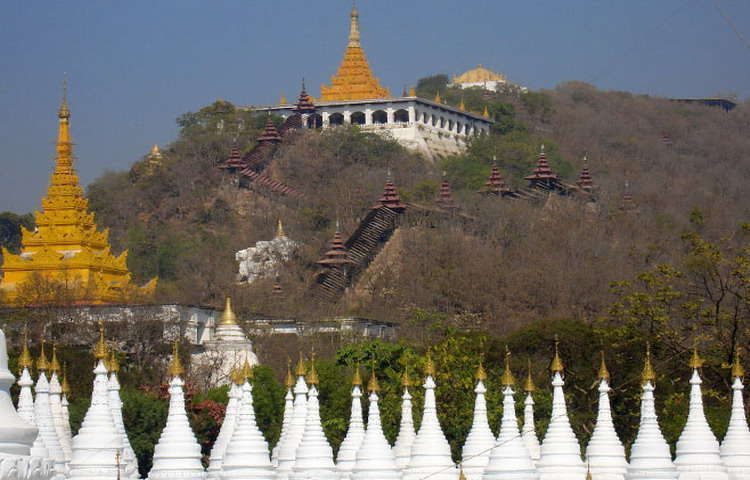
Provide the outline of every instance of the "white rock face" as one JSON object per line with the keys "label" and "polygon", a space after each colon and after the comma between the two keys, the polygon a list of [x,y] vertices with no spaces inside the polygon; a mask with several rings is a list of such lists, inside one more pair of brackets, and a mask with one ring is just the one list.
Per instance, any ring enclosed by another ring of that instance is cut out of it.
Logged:
{"label": "white rock face", "polygon": [[356,456],[356,460],[351,479],[356,480],[398,480],[402,478],[400,469],[397,464],[393,452],[383,434],[379,410],[377,393],[373,391],[369,395],[368,427]]}
{"label": "white rock face", "polygon": [[624,480],[628,465],[625,456],[625,450],[616,433],[614,428],[609,397],[610,388],[607,379],[601,379],[599,387],[599,403],[597,421],[591,438],[587,446],[587,464],[594,480]]}
{"label": "white rock face", "polygon": [[116,429],[121,438],[123,447],[122,447],[120,463],[124,466],[124,473],[123,478],[128,478],[135,479],[139,478],[137,458],[130,443],[124,424],[122,412],[122,403],[120,395],[120,384],[116,372],[112,372],[109,377],[108,384],[108,397],[110,409]]}
{"label": "white rock face", "polygon": [[100,359],[94,370],[95,375],[91,403],[77,436],[73,440],[73,452],[70,464],[70,478],[78,480],[115,480],[118,476],[116,455],[122,447],[122,436],[117,432],[109,406],[107,370]]}
{"label": "white rock face", "polygon": [[293,473],[290,477],[294,480],[328,480],[340,478],[333,460],[333,451],[324,434],[320,420],[318,394],[316,385],[311,385],[308,395],[306,422],[302,438],[296,452]]}
{"label": "white rock face", "polygon": [[279,442],[279,463],[276,472],[276,480],[287,480],[294,467],[297,448],[302,438],[305,426],[307,415],[307,395],[308,389],[303,376],[298,376],[296,384],[294,388],[295,398],[293,416],[287,436],[281,438]]}
{"label": "white rock face", "polygon": [[282,426],[279,440],[272,451],[272,463],[276,468],[278,465],[278,460],[279,448],[282,442],[282,439],[288,434],[294,413],[294,396],[292,388],[288,388],[285,397],[285,406],[283,414]]}
{"label": "white rock face", "polygon": [[522,432],[522,437],[532,460],[536,464],[540,458],[540,445],[535,428],[534,409],[534,401],[531,391],[526,396],[524,403],[524,420]]}
{"label": "white rock face", "polygon": [[411,450],[416,434],[414,428],[412,406],[412,398],[406,385],[402,397],[401,418],[399,432],[393,450],[398,467],[402,469],[407,467],[411,458]]}
{"label": "white rock face", "polygon": [[750,479],[750,432],[745,414],[743,398],[743,383],[739,377],[735,377],[732,387],[733,391],[733,398],[731,414],[728,430],[721,445],[720,452],[722,461],[727,468],[731,480],[746,480]]}
{"label": "white rock face", "polygon": [[489,463],[484,472],[482,479],[487,480],[535,480],[539,478],[536,469],[519,431],[515,409],[515,403],[513,397],[515,391],[508,385],[503,392],[504,397],[503,404],[503,415],[501,427],[495,446],[491,452]]}
{"label": "white rock face", "polygon": [[361,390],[359,385],[354,385],[351,394],[352,398],[350,420],[346,436],[339,449],[337,457],[337,468],[342,474],[342,478],[348,478],[355,465],[358,451],[365,436],[365,429],[363,420],[361,399],[362,395]]}
{"label": "white rock face", "polygon": [[674,462],[678,472],[680,480],[728,480],[727,471],[721,460],[719,452],[719,445],[705,418],[702,401],[701,380],[698,371],[694,369],[690,381],[691,387],[689,412],[687,422],[676,445],[676,457]]}
{"label": "white rock face", "polygon": [[563,389],[564,382],[560,373],[555,371],[552,382],[553,388],[553,403],[550,423],[540,449],[540,459],[537,463],[537,470],[541,480],[581,480],[585,478],[586,468],[581,458],[580,446],[569,422]]}
{"label": "white rock face", "polygon": [[170,383],[169,392],[170,396],[169,411],[166,425],[156,445],[153,460],[153,466],[148,476],[149,480],[165,479],[202,480],[206,477],[201,461],[201,448],[190,426],[186,412],[182,380],[179,376],[175,376]]}
{"label": "white rock face", "polygon": [[214,480],[220,478],[224,459],[229,442],[232,438],[238,421],[238,412],[243,394],[242,387],[233,382],[230,387],[228,394],[228,401],[223,422],[221,426],[220,431],[215,441],[211,451],[207,473],[207,479]]}
{"label": "white rock face", "polygon": [[463,448],[462,457],[462,462],[463,470],[467,480],[480,480],[489,462],[491,452],[495,444],[495,438],[490,429],[487,416],[487,409],[485,396],[486,388],[482,380],[478,380],[474,391],[476,395],[475,400],[474,413],[472,426]]}
{"label": "white rock face", "polygon": [[425,393],[425,398],[422,422],[413,444],[410,462],[403,475],[404,480],[421,480],[428,475],[431,480],[457,480],[458,472],[452,460],[450,447],[441,429],[437,416],[435,390],[436,385],[432,377],[428,375],[424,383]]}
{"label": "white rock face", "polygon": [[291,240],[283,234],[281,236],[277,234],[275,238],[269,241],[259,241],[252,247],[239,251],[234,255],[239,264],[239,268],[238,281],[250,284],[262,278],[268,278],[278,275],[279,266],[290,259],[294,251],[297,247],[297,243]]}
{"label": "white rock face", "polygon": [[268,446],[257,425],[253,403],[252,386],[247,380],[242,387],[242,395],[237,414],[236,426],[227,446],[221,475],[221,479],[246,480],[272,480],[274,476],[273,468],[271,464]]}
{"label": "white rock face", "polygon": [[49,457],[54,463],[55,472],[59,475],[67,475],[68,471],[64,453],[55,427],[49,397],[49,384],[46,376],[44,372],[40,372],[35,389],[36,395],[34,406],[34,416],[39,433],[43,440],[48,451]]}
{"label": "white rock face", "polygon": [[654,403],[654,388],[651,382],[647,381],[643,386],[643,391],[641,399],[641,416],[639,428],[636,438],[632,446],[630,460],[626,477],[629,480],[671,480],[677,478],[677,472],[672,461],[670,448],[663,436],[659,426]]}

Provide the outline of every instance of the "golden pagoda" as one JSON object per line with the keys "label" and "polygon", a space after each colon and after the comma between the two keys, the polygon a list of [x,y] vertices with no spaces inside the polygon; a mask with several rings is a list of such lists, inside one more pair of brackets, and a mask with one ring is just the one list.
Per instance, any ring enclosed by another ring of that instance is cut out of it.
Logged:
{"label": "golden pagoda", "polygon": [[64,287],[65,299],[80,304],[104,304],[153,299],[157,279],[153,279],[141,288],[131,284],[131,275],[126,265],[127,251],[116,257],[111,252],[107,230],[99,231],[94,220],[94,214],[88,211],[88,201],[85,197],[74,167],[73,144],[70,137],[70,112],[65,94],[58,113],[59,122],[55,166],[46,197],[42,198],[42,210],[35,213],[36,230],[30,231],[22,227],[22,252],[16,256],[4,248],[2,252],[4,261],[1,269],[4,275],[0,288],[8,302],[25,305],[62,301],[62,298],[39,298],[34,282],[53,282]]}
{"label": "golden pagoda", "polygon": [[331,79],[331,86],[322,85],[320,101],[340,101],[374,99],[391,97],[390,91],[380,86],[378,79],[373,76],[360,42],[359,21],[359,12],[354,5],[351,15],[349,39],[342,63],[337,72]]}

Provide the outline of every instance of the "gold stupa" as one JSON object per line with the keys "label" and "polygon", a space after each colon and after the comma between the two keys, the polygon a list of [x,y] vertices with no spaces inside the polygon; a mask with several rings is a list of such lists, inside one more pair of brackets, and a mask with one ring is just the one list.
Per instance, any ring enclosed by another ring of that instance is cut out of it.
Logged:
{"label": "gold stupa", "polygon": [[20,255],[15,255],[3,248],[3,264],[1,269],[4,274],[0,288],[4,294],[4,299],[10,303],[25,305],[60,301],[60,297],[42,298],[33,283],[50,282],[64,287],[66,301],[72,301],[79,304],[105,304],[147,300],[153,297],[157,280],[153,279],[141,288],[131,284],[131,275],[126,265],[127,251],[116,257],[111,252],[107,230],[100,231],[95,223],[94,214],[88,211],[88,205],[74,167],[73,145],[70,135],[70,111],[64,95],[58,114],[59,121],[55,165],[46,197],[42,198],[42,210],[35,212],[36,230],[30,231],[22,227],[22,250]]}
{"label": "gold stupa", "polygon": [[336,74],[332,77],[330,86],[322,85],[320,101],[342,101],[387,98],[391,97],[390,91],[380,86],[378,79],[374,77],[371,71],[364,51],[360,43],[359,20],[358,11],[354,5],[351,15],[349,41],[342,61]]}

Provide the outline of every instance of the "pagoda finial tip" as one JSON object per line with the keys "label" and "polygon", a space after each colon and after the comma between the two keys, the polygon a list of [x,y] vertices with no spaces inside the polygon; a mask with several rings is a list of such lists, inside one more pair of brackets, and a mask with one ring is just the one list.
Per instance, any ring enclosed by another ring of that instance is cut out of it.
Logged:
{"label": "pagoda finial tip", "polygon": [[736,346],[735,350],[733,362],[731,366],[731,373],[732,377],[736,378],[740,378],[744,377],[745,372],[740,359],[740,353],[741,348]]}
{"label": "pagoda finial tip", "polygon": [[515,383],[515,379],[512,373],[510,366],[510,361],[511,353],[509,348],[506,344],[505,350],[504,361],[504,369],[503,374],[501,380],[501,384],[505,387],[512,387]]}
{"label": "pagoda finial tip", "polygon": [[529,356],[527,363],[528,364],[527,371],[527,377],[526,381],[524,385],[524,392],[530,393],[536,390],[536,387],[533,381],[532,372],[532,368],[531,359]]}
{"label": "pagoda finial tip", "polygon": [[699,356],[697,345],[694,345],[689,365],[692,369],[697,369],[701,368],[704,362],[700,355]]}
{"label": "pagoda finial tip", "polygon": [[651,359],[651,351],[650,342],[647,342],[646,349],[646,356],[644,366],[642,373],[642,382],[644,385],[649,382],[653,382],[656,378]]}
{"label": "pagoda finial tip", "polygon": [[564,366],[559,354],[559,338],[557,334],[555,336],[554,345],[555,351],[554,356],[552,362],[550,366],[550,371],[553,373],[562,373],[564,369]]}
{"label": "pagoda finial tip", "polygon": [[184,373],[184,368],[181,361],[179,354],[179,339],[175,339],[173,343],[172,354],[172,359],[170,363],[169,370],[169,374],[173,377],[181,377]]}
{"label": "pagoda finial tip", "polygon": [[231,297],[227,296],[225,300],[225,308],[221,315],[221,319],[219,323],[221,325],[237,325],[237,319],[236,315],[233,311],[232,306]]}
{"label": "pagoda finial tip", "polygon": [[598,378],[600,381],[605,380],[610,380],[610,374],[606,365],[605,358],[604,350],[601,350],[600,353],[601,358],[598,373]]}

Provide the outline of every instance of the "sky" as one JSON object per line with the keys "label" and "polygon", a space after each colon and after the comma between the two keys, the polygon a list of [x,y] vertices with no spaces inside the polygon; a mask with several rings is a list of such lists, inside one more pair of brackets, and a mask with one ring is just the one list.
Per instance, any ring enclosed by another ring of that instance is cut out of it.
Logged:
{"label": "sky", "polygon": [[[28,0],[0,4],[0,173],[0,209],[23,213],[38,209],[52,169],[62,80],[67,71],[76,165],[84,186],[107,171],[127,169],[155,144],[166,145],[177,136],[176,118],[187,111],[195,111],[219,98],[241,105],[278,103],[281,93],[296,99],[302,77],[306,78],[309,92],[316,97],[339,65],[346,43],[351,0],[143,0],[56,1]],[[438,73],[460,73],[480,63],[531,89],[550,89],[570,79],[591,83],[599,88],[671,97],[734,93],[742,100],[750,98],[750,50],[715,9],[717,4],[745,39],[750,39],[750,3],[746,0],[505,0],[358,0],[363,45],[375,75],[395,94],[423,77]]]}

